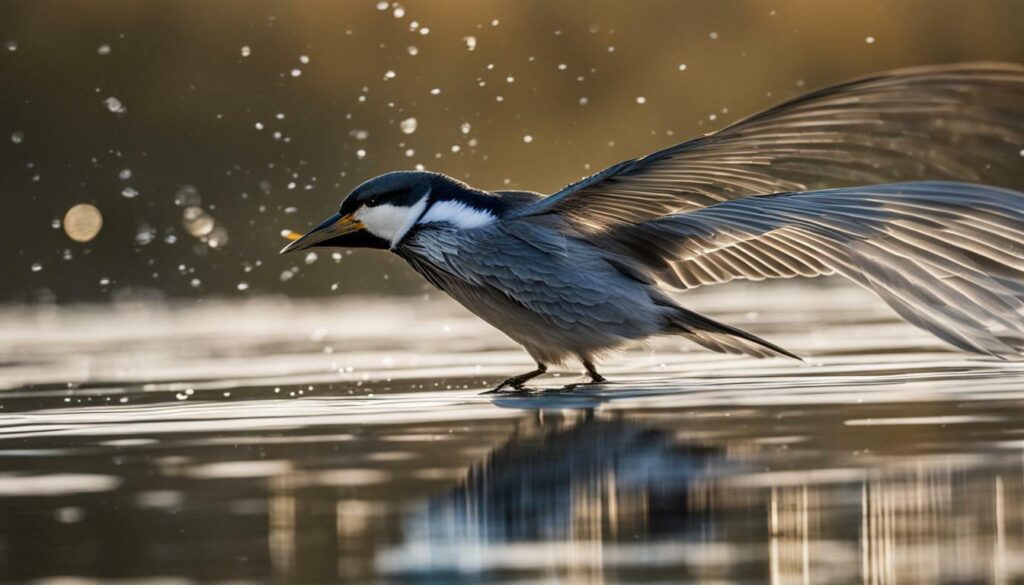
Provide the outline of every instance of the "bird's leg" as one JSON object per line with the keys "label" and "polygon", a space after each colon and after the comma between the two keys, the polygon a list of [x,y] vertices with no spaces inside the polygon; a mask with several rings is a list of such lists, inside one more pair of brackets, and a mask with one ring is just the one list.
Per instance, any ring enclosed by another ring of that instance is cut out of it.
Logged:
{"label": "bird's leg", "polygon": [[535,370],[516,376],[510,378],[506,380],[493,389],[483,393],[486,394],[499,393],[508,389],[515,391],[524,391],[523,385],[528,381],[547,372],[547,365],[538,362]]}
{"label": "bird's leg", "polygon": [[584,366],[590,379],[589,381],[577,383],[569,384],[555,391],[557,392],[569,392],[580,388],[603,383],[607,381],[600,373],[598,373],[594,364],[588,360],[581,358],[580,360]]}
{"label": "bird's leg", "polygon": [[608,381],[599,373],[598,373],[594,364],[588,360],[582,360],[582,363],[586,369],[587,373],[590,377],[590,384],[598,384]]}

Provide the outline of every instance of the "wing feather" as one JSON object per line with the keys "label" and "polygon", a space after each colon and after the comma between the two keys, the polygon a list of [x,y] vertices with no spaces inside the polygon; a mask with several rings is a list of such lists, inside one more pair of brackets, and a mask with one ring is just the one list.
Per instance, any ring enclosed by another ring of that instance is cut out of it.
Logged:
{"label": "wing feather", "polygon": [[630,254],[645,266],[657,283],[679,288],[690,288],[737,279],[757,280],[838,273],[875,292],[904,318],[960,348],[995,355],[1024,354],[1024,193],[990,186],[950,182],[917,182],[749,197],[718,204],[696,211],[671,215],[637,225],[620,224],[600,235],[602,245]]}
{"label": "wing feather", "polygon": [[1024,191],[1020,152],[1024,144],[1024,66],[1005,63],[969,63],[897,70],[819,90],[797,98],[710,134],[643,157],[619,163],[515,212],[521,216],[561,214],[587,230],[598,232],[620,223],[638,224],[664,215],[685,212],[752,195],[924,180],[981,182]]}

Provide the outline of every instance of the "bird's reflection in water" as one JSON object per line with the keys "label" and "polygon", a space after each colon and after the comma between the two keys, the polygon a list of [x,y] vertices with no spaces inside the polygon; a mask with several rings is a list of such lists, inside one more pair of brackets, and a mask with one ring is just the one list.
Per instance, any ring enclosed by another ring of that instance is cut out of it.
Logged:
{"label": "bird's reflection in water", "polygon": [[[378,558],[378,568],[395,573],[473,574],[479,572],[525,571],[534,576],[547,562],[555,573],[584,578],[608,571],[652,577],[669,575],[704,556],[719,556],[731,552],[707,542],[715,529],[708,504],[710,479],[734,468],[720,448],[689,444],[676,438],[672,432],[616,416],[597,416],[587,411],[554,414],[544,413],[523,421],[509,440],[471,468],[460,485],[430,500],[406,519],[406,544]],[[759,512],[742,513],[751,526],[764,525],[767,517]],[[753,559],[736,559],[738,567]]]}
{"label": "bird's reflection in water", "polygon": [[475,535],[489,541],[526,541],[557,538],[632,539],[641,534],[667,534],[697,530],[703,519],[692,517],[685,503],[690,496],[691,484],[705,475],[722,456],[716,449],[680,444],[667,433],[626,420],[596,418],[586,412],[579,418],[558,417],[540,425],[536,420],[522,425],[510,442],[493,452],[485,461],[473,467],[460,487],[429,503],[429,517],[445,520],[440,526],[457,529],[472,525]]}
{"label": "bird's reflection in water", "polygon": [[[983,455],[925,454],[872,458],[868,453],[836,451],[831,458],[804,462],[798,445],[790,451],[771,438],[694,441],[680,418],[651,418],[564,412],[524,420],[510,439],[472,467],[458,485],[409,512],[403,523],[404,543],[377,554],[376,570],[399,577],[444,577],[448,583],[485,577],[491,582],[543,576],[587,583],[599,578],[617,582],[688,581],[783,583],[1011,582],[1024,576],[1024,497],[1020,453]],[[879,440],[885,429],[863,429],[851,442]],[[867,458],[862,466],[849,464],[848,458]]]}

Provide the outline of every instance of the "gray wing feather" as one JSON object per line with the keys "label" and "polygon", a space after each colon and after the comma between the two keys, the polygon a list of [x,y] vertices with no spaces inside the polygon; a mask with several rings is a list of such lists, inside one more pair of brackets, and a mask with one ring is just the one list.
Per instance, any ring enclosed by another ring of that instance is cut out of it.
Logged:
{"label": "gray wing feather", "polygon": [[657,281],[680,289],[741,279],[757,280],[838,273],[876,293],[907,320],[954,345],[967,350],[997,355],[1018,354],[1024,351],[1024,193],[982,185],[947,182],[918,182],[751,197],[717,204],[698,211],[667,216],[635,226],[619,225],[602,235],[603,245],[630,254],[646,267]]}
{"label": "gray wing feather", "polygon": [[1024,66],[1005,63],[971,63],[898,70],[838,85],[807,94],[710,134],[637,159],[622,162],[515,212],[520,215],[563,214],[584,228],[597,231],[618,223],[638,223],[668,214],[690,211],[720,202],[753,195],[919,180],[949,180],[983,182],[1024,191],[1024,180],[1019,152],[1024,142]]}

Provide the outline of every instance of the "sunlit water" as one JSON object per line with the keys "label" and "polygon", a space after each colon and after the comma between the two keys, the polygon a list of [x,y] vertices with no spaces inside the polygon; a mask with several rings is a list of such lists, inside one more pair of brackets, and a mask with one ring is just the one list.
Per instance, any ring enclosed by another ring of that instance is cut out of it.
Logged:
{"label": "sunlit water", "polygon": [[[186,307],[8,308],[0,314],[0,582],[71,583],[118,582],[433,583],[855,583],[1007,583],[1024,581],[1024,364],[957,353],[894,318],[863,292],[847,289],[763,286],[698,290],[687,304],[768,338],[809,358],[807,363],[714,355],[670,339],[626,353],[602,368],[612,383],[568,392],[537,392],[525,397],[479,395],[501,379],[531,368],[526,354],[448,301],[411,299],[328,301],[292,304],[277,300]],[[547,389],[578,381],[575,371],[539,381]]]}

